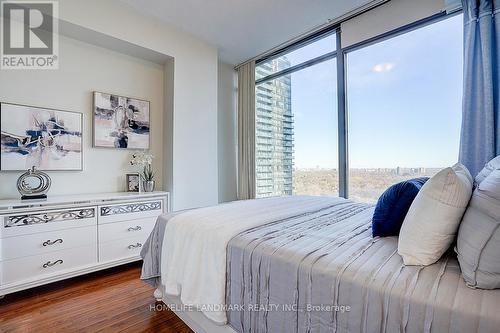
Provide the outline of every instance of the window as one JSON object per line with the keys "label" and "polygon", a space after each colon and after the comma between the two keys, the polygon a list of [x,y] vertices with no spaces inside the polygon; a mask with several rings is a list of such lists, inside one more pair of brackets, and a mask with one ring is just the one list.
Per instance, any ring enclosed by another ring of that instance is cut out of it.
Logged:
{"label": "window", "polygon": [[429,18],[377,40],[337,50],[341,38],[337,29],[314,37],[257,62],[256,73],[256,197],[299,194],[320,195],[348,195],[350,199],[374,203],[387,187],[401,180],[423,176],[431,176],[444,167],[454,164],[458,159],[461,117],[462,75],[462,15]]}
{"label": "window", "polygon": [[[336,46],[336,39],[331,34],[294,51],[260,63],[256,69],[256,76],[261,78],[256,84],[256,174],[257,197],[298,194],[309,194],[338,195],[337,103],[336,96],[336,61],[333,55],[312,65],[279,75],[279,72],[296,65],[300,65],[334,51]],[[265,78],[273,73],[270,80]]]}
{"label": "window", "polygon": [[347,89],[349,172],[349,198],[366,202],[375,202],[383,191],[390,185],[405,179],[432,175],[442,168],[454,164],[458,159],[459,140],[461,120],[462,72],[462,15],[458,15],[375,44],[347,53]]}
{"label": "window", "polygon": [[294,113],[294,123],[295,155],[293,181],[293,194],[302,195],[333,195],[338,196],[338,131],[336,59],[332,59],[314,66],[292,74],[292,109]]}

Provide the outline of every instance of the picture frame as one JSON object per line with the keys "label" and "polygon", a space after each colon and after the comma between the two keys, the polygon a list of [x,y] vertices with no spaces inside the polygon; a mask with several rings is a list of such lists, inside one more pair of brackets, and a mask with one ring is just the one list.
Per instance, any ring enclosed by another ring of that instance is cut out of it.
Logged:
{"label": "picture frame", "polygon": [[139,173],[129,173],[127,174],[126,175],[126,186],[127,192],[140,192],[140,177]]}
{"label": "picture frame", "polygon": [[25,171],[34,167],[41,171],[83,171],[84,159],[84,115],[79,112],[7,102],[0,102],[0,171]]}
{"label": "picture frame", "polygon": [[138,98],[124,96],[116,94],[97,91],[93,91],[93,98],[92,123],[93,138],[92,142],[94,148],[130,149],[131,150],[149,150],[151,146],[151,116],[150,101]]}

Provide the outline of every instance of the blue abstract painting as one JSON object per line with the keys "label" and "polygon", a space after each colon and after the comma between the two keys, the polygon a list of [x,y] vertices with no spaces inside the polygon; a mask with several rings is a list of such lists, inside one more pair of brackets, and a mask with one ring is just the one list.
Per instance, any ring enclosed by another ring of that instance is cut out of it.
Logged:
{"label": "blue abstract painting", "polygon": [[30,169],[33,165],[40,170],[67,170],[82,170],[83,159],[82,154],[82,114],[78,113],[5,103],[0,103],[0,112],[1,143],[0,158],[0,170],[5,171],[13,170],[17,171]]}

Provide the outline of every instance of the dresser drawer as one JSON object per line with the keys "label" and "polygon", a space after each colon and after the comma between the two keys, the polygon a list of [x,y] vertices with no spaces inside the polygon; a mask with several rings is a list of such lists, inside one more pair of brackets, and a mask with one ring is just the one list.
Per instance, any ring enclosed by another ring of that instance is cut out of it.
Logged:
{"label": "dresser drawer", "polygon": [[0,238],[26,235],[29,234],[50,232],[51,231],[96,225],[97,223],[97,207],[80,207],[39,211],[31,211],[23,213],[17,213],[0,215]]}
{"label": "dresser drawer", "polygon": [[157,199],[155,200],[143,201],[99,206],[98,209],[99,213],[98,222],[100,224],[137,219],[141,219],[151,217],[157,217],[163,213],[163,206],[164,204],[162,199]]}
{"label": "dresser drawer", "polygon": [[102,262],[111,261],[131,257],[138,257],[146,239],[147,235],[143,234],[138,236],[113,241],[99,244],[99,261]]}
{"label": "dresser drawer", "polygon": [[111,223],[102,224],[98,226],[99,234],[99,242],[107,242],[120,239],[127,238],[135,237],[140,235],[144,238],[143,241],[145,241],[151,232],[155,224],[157,218],[154,217],[147,218],[127,221]]}
{"label": "dresser drawer", "polygon": [[33,255],[39,255],[55,251],[79,247],[93,244],[97,244],[97,226],[86,227],[60,230],[15,237],[4,238],[0,244],[0,261],[8,260]]}
{"label": "dresser drawer", "polygon": [[94,245],[47,253],[35,256],[30,256],[1,262],[1,283],[4,284],[19,282],[26,280],[34,280],[55,274],[60,274],[66,271],[70,271],[84,266],[97,264],[97,247],[94,243]]}

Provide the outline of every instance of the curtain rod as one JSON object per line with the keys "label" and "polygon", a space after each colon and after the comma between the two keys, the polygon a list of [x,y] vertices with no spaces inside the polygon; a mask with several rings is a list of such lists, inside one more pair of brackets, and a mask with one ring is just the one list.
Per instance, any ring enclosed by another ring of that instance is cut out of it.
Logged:
{"label": "curtain rod", "polygon": [[287,41],[282,43],[275,47],[249,59],[235,66],[234,69],[236,70],[240,67],[252,61],[260,59],[297,42],[310,36],[320,31],[340,24],[346,21],[362,14],[374,8],[386,3],[391,0],[374,0],[339,17],[335,19],[328,19],[328,21],[306,32]]}

